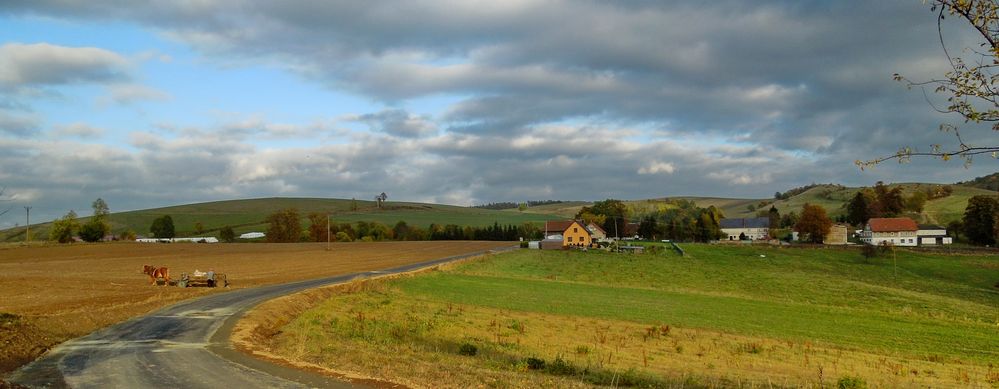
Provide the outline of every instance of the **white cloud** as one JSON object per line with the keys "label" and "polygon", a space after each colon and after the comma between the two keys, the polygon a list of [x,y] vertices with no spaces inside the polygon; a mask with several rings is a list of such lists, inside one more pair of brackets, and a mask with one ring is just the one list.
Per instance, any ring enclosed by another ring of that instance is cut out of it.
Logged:
{"label": "white cloud", "polygon": [[101,137],[105,132],[105,130],[100,128],[94,127],[80,122],[54,126],[51,134],[56,137],[67,137],[90,138]]}
{"label": "white cloud", "polygon": [[674,173],[676,169],[674,165],[668,162],[663,162],[655,161],[648,165],[649,166],[642,167],[637,170],[637,173],[641,175],[658,174],[670,174]]}
{"label": "white cloud", "polygon": [[171,95],[163,91],[143,85],[137,84],[117,84],[109,87],[109,95],[102,100],[106,103],[109,99],[120,104],[127,104],[142,101],[166,101],[172,99]]}

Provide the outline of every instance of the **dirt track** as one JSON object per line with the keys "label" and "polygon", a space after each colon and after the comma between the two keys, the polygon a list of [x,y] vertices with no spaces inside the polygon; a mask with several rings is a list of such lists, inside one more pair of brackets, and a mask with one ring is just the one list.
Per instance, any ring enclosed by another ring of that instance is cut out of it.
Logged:
{"label": "dirt track", "polygon": [[170,267],[171,277],[179,277],[181,272],[212,269],[227,274],[233,289],[324,277],[346,273],[386,268],[475,251],[507,246],[509,242],[384,242],[334,244],[331,251],[325,251],[326,245],[318,243],[294,244],[141,244],[133,243],[70,245],[0,249],[0,313],[10,313],[19,317],[0,318],[0,373],[5,373],[29,361],[53,345],[123,320],[188,298],[222,291],[217,289],[150,286],[148,277],[139,273],[143,264]]}

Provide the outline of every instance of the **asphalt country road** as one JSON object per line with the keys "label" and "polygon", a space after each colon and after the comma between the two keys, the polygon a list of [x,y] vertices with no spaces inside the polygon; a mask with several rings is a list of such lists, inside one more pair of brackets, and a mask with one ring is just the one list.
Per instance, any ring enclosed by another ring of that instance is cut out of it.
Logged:
{"label": "asphalt country road", "polygon": [[359,386],[326,376],[276,365],[250,357],[233,349],[229,340],[234,324],[249,309],[264,301],[303,290],[363,278],[408,272],[495,251],[491,250],[427,261],[383,270],[347,274],[333,277],[231,291],[182,302],[147,315],[129,320],[59,345],[35,361],[10,374],[7,381],[31,387],[60,388],[241,388],[354,388]]}

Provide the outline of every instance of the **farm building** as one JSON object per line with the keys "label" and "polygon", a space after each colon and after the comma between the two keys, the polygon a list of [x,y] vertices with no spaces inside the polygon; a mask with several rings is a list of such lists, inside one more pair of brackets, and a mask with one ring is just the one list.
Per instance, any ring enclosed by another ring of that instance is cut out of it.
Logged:
{"label": "farm building", "polygon": [[919,225],[917,233],[918,243],[921,246],[944,245],[953,244],[952,238],[948,236],[946,228],[934,225]]}
{"label": "farm building", "polygon": [[879,245],[883,243],[898,246],[917,246],[917,233],[919,229],[915,221],[909,218],[901,217],[899,218],[873,218],[868,221],[861,235],[861,239],[864,243],[872,245]]}
{"label": "farm building", "polygon": [[766,239],[769,235],[769,230],[770,220],[766,217],[759,217],[757,218],[728,218],[720,220],[720,226],[723,233],[730,240],[741,240],[740,236],[744,235],[747,240],[755,240]]}
{"label": "farm building", "polygon": [[823,241],[824,244],[831,245],[846,245],[848,236],[849,227],[844,224],[834,224],[830,229],[829,233]]}
{"label": "farm building", "polygon": [[239,239],[254,239],[261,238],[265,237],[265,234],[260,232],[250,232],[248,233],[240,234]]}

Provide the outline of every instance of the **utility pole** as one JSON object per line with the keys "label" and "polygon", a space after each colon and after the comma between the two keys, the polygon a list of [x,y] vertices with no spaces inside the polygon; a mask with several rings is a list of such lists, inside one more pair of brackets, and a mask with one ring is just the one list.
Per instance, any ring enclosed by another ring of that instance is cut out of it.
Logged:
{"label": "utility pole", "polygon": [[331,250],[330,245],[331,239],[330,234],[331,230],[330,221],[330,215],[328,212],[327,217],[327,245],[326,250],[329,251]]}
{"label": "utility pole", "polygon": [[30,209],[33,208],[29,206],[25,206],[26,214],[26,228],[25,241],[26,243],[30,241]]}

